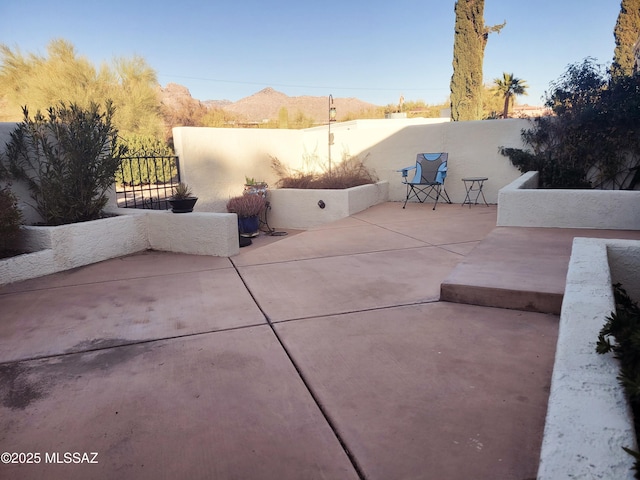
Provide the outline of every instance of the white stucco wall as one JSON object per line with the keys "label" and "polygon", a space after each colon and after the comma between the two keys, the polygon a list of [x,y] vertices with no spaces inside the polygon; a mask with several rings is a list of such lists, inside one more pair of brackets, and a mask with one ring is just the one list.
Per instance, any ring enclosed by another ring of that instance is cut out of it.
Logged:
{"label": "white stucco wall", "polygon": [[225,256],[231,256],[239,253],[239,244],[237,218],[236,214],[222,213],[201,213],[175,214],[170,211],[149,211],[145,217],[149,247],[154,250],[168,251],[198,255]]}
{"label": "white stucco wall", "polygon": [[[445,187],[454,203],[462,203],[465,193],[461,178],[469,176],[486,176],[485,195],[489,203],[497,203],[499,189],[516,179],[521,173],[497,150],[500,146],[523,147],[520,135],[522,129],[529,126],[529,121],[517,119],[469,122],[446,122],[437,119],[363,120],[331,124],[331,129],[334,139],[331,156],[333,164],[341,160],[343,153],[365,159],[365,163],[375,171],[380,180],[389,181],[389,200],[404,201],[406,189],[397,170],[414,164],[418,152],[449,152],[449,168]],[[194,192],[200,199],[195,210],[225,212],[226,199],[242,193],[245,175],[266,181],[272,188],[278,178],[271,167],[270,155],[295,168],[303,167],[303,156],[316,155],[324,167],[328,167],[328,127],[316,127],[305,130],[229,129],[190,127],[178,127],[173,129],[176,151],[180,159],[182,178],[193,187]]]}
{"label": "white stucco wall", "polygon": [[626,241],[617,241],[615,242],[607,242],[607,248],[608,260],[612,274],[612,283],[621,283],[632,299],[640,303],[640,242]]}
{"label": "white stucco wall", "polygon": [[[348,189],[338,190],[294,189],[278,189],[269,191],[269,201],[271,206],[267,219],[270,227],[297,229],[307,229],[344,218],[377,204],[388,200],[388,182],[384,181],[375,184],[359,186]],[[319,204],[321,200],[325,208],[320,208]]]}
{"label": "white stucco wall", "polygon": [[640,191],[600,190],[537,189],[538,181],[537,172],[528,172],[500,190],[498,197],[498,211],[497,226],[504,226],[611,229],[632,230],[640,230]]}
{"label": "white stucco wall", "polygon": [[246,176],[265,181],[272,185],[277,178],[271,167],[270,155],[279,158],[293,156],[292,152],[302,152],[302,132],[298,130],[234,129],[191,127],[174,128],[174,142],[176,153],[179,157],[181,179],[192,187],[193,192],[199,199],[194,210],[202,212],[226,212],[226,203],[229,198],[242,194]]}
{"label": "white stucco wall", "polygon": [[[640,257],[640,241],[575,238],[573,244],[560,320],[558,340],[537,480],[552,480],[568,478],[581,479],[633,479],[633,458],[621,448],[636,448],[635,433],[631,414],[623,389],[618,382],[619,364],[612,354],[600,355],[595,352],[598,335],[608,316],[615,310],[612,282],[625,277],[624,268],[620,271],[621,256],[633,257],[629,265],[637,265]],[[637,290],[638,278],[629,285],[629,292]],[[610,263],[611,250],[618,259]]]}
{"label": "white stucco wall", "polygon": [[237,218],[236,214],[220,213],[200,213],[176,214],[166,211],[126,209],[113,209],[119,216],[93,221],[57,226],[25,226],[15,241],[18,246],[34,252],[0,260],[0,285],[58,272],[149,249],[191,254],[229,257],[239,252]]}
{"label": "white stucco wall", "polygon": [[[485,184],[485,196],[490,203],[497,203],[498,190],[519,176],[519,172],[498,150],[498,146],[521,147],[520,131],[529,125],[528,121],[518,119],[469,122],[449,122],[442,119],[393,119],[389,120],[361,120],[331,124],[331,129],[334,139],[331,156],[333,164],[340,161],[344,153],[361,158],[377,173],[379,179],[389,181],[389,200],[403,201],[406,191],[397,170],[415,164],[416,153],[445,151],[449,153],[449,169],[445,187],[453,202],[460,203],[464,198],[464,190],[461,178],[467,176],[486,176],[490,178]],[[178,127],[174,129],[174,142],[179,159],[182,180],[187,182],[199,198],[195,212],[226,212],[226,200],[242,192],[246,176],[266,181],[273,188],[278,178],[271,166],[271,157],[275,157],[284,163],[298,169],[305,167],[303,158],[315,155],[324,169],[328,166],[328,130],[326,126],[300,130],[260,129],[227,129],[192,127]],[[14,187],[18,194],[27,225],[39,220],[33,208],[28,205],[31,201],[26,189],[16,183]],[[16,123],[0,123],[0,146],[4,146]]]}

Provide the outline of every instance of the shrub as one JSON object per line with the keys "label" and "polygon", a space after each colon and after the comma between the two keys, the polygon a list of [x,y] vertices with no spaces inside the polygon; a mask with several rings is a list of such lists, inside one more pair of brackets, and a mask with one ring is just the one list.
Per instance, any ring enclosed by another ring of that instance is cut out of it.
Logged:
{"label": "shrub", "polygon": [[378,180],[377,176],[369,169],[359,157],[353,157],[347,154],[343,154],[342,161],[333,166],[331,172],[327,171],[319,173],[311,173],[293,170],[285,166],[276,158],[272,156],[272,167],[280,178],[276,184],[280,188],[317,189],[344,189],[362,185],[376,183]]}
{"label": "shrub", "polygon": [[[640,308],[637,303],[632,300],[619,283],[614,285],[614,295],[616,307],[616,311],[611,313],[599,334],[596,349],[597,353],[602,354],[613,352],[620,363],[620,373],[618,377],[620,383],[624,388],[632,410],[636,435],[640,432]],[[635,478],[640,478],[640,454],[628,448],[621,447],[635,458],[634,468],[636,472]],[[610,337],[615,338],[615,343],[610,342]]]}
{"label": "shrub", "polygon": [[173,194],[171,198],[177,200],[186,199],[192,197],[192,191],[190,187],[184,182],[179,182],[173,189]]}
{"label": "shrub", "polygon": [[236,213],[241,218],[252,217],[260,214],[266,208],[266,200],[262,195],[254,194],[246,194],[230,198],[226,206],[228,213]]}
{"label": "shrub", "polygon": [[14,177],[26,183],[36,204],[35,207],[46,225],[57,225],[98,219],[108,200],[107,191],[113,184],[116,171],[120,163],[120,158],[126,151],[125,147],[117,145],[117,131],[112,123],[115,107],[107,101],[104,113],[95,102],[85,109],[75,104],[66,105],[62,103],[55,107],[49,108],[45,116],[38,111],[32,120],[26,107],[23,108],[24,119],[10,135],[10,141],[5,148],[9,171]]}
{"label": "shrub", "polygon": [[22,216],[17,204],[17,199],[11,190],[9,186],[6,186],[0,189],[0,252],[8,247],[8,243],[19,231],[22,220]]}
{"label": "shrub", "polygon": [[546,105],[555,113],[555,117],[536,118],[533,122],[533,128],[522,131],[522,138],[528,149],[501,148],[501,153],[509,158],[520,171],[537,170],[540,174],[540,183],[542,188],[585,188],[634,189],[640,182],[640,76],[611,78],[610,74],[587,58],[582,63],[571,65],[559,80],[552,84],[552,91],[547,96]]}

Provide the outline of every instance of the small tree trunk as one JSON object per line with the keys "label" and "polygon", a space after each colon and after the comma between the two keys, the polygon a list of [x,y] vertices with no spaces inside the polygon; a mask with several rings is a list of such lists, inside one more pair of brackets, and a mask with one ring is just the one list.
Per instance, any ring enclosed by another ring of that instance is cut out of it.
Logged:
{"label": "small tree trunk", "polygon": [[508,92],[505,96],[503,113],[502,116],[504,119],[508,118],[508,114],[509,106],[511,96]]}

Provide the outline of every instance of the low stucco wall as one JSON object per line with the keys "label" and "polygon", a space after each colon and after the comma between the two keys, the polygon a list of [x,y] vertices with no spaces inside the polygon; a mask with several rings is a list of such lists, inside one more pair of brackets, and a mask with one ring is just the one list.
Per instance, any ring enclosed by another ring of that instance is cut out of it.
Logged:
{"label": "low stucco wall", "polygon": [[498,207],[497,226],[607,229],[640,230],[640,191],[559,189],[538,189],[538,172],[528,172],[500,190],[498,197]]}
{"label": "low stucco wall", "polygon": [[[272,209],[268,212],[268,222],[271,227],[280,228],[307,229],[344,218],[377,204],[388,200],[389,182],[379,182],[375,184],[360,186],[342,190],[290,189],[277,189],[269,191],[269,201]],[[324,209],[319,206],[320,200],[324,205]]]}
{"label": "low stucco wall", "polygon": [[634,299],[640,291],[637,275],[630,278],[628,269],[640,262],[640,241],[575,238],[573,244],[561,314],[557,347],[538,474],[538,480],[555,480],[560,478],[607,479],[633,479],[633,457],[625,452],[622,447],[636,449],[635,433],[630,410],[624,392],[617,379],[619,364],[612,354],[600,355],[595,352],[598,335],[608,316],[615,309],[612,282],[631,282],[623,284]]}
{"label": "low stucco wall", "polygon": [[184,214],[174,214],[168,211],[137,210],[131,209],[115,209],[110,212],[119,216],[92,221],[58,226],[24,226],[14,244],[33,252],[0,261],[0,285],[54,273],[149,249],[200,255],[231,256],[239,253],[237,218],[235,214],[198,213]]}
{"label": "low stucco wall", "polygon": [[222,256],[229,256],[236,255],[239,251],[238,227],[236,214],[220,213],[204,213],[174,214],[169,211],[152,211],[145,216],[149,249],[199,255]]}
{"label": "low stucco wall", "polygon": [[16,282],[51,274],[57,272],[55,265],[53,248],[0,260],[0,285]]}

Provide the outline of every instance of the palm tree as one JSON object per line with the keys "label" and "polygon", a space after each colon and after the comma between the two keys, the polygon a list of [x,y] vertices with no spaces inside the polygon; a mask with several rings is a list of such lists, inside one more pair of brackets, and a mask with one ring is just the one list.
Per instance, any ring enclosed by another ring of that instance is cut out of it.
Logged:
{"label": "palm tree", "polygon": [[504,118],[508,118],[508,110],[513,97],[519,95],[527,95],[526,90],[528,86],[524,80],[514,77],[512,73],[507,73],[505,72],[502,79],[498,78],[494,79],[494,91],[496,96],[504,97],[504,107],[502,117]]}

